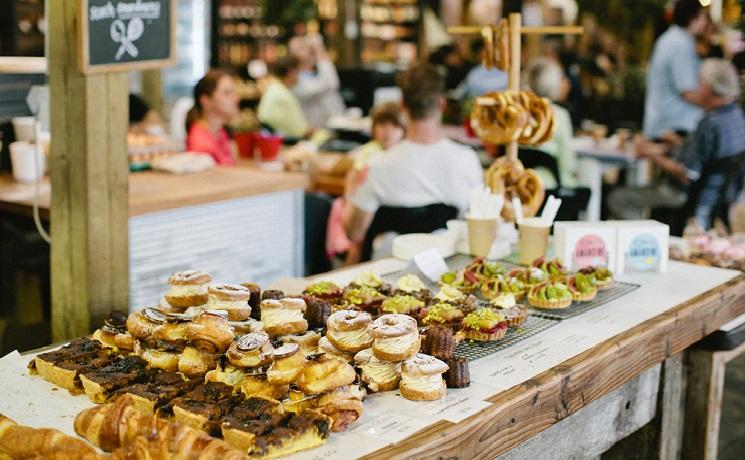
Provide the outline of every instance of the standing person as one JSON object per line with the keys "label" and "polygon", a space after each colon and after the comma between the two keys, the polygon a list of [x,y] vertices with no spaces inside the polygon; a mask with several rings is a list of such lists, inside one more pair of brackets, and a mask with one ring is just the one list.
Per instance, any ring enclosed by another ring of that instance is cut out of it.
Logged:
{"label": "standing person", "polygon": [[403,111],[408,121],[406,137],[387,152],[370,161],[366,179],[351,199],[355,209],[346,225],[347,234],[354,243],[362,242],[377,210],[382,206],[405,207],[419,207],[440,203],[456,207],[463,216],[468,206],[468,194],[471,189],[483,186],[483,170],[475,152],[446,138],[442,130],[440,119],[445,102],[444,95],[444,79],[432,65],[421,64],[413,67],[398,76],[398,85],[402,92]]}
{"label": "standing person", "polygon": [[306,137],[312,131],[302,111],[299,101],[292,91],[298,81],[300,71],[298,59],[290,55],[278,59],[275,63],[271,64],[269,70],[270,74],[268,87],[261,97],[257,111],[257,115],[261,123],[266,125],[278,134],[296,138]]}
{"label": "standing person", "polygon": [[[705,165],[745,152],[745,114],[735,102],[741,93],[738,76],[733,65],[723,59],[708,59],[701,65],[699,92],[701,96],[700,103],[706,114],[697,127],[694,133],[681,147],[671,148],[663,144],[649,142],[638,138],[636,142],[637,156],[651,159],[666,175],[659,183],[643,188],[618,188],[608,198],[609,208],[614,217],[624,219],[642,219],[646,207],[679,207],[686,203],[690,183],[703,180],[702,175]],[[719,191],[725,179],[719,174],[710,174],[701,185],[694,211],[694,216],[702,228],[707,229],[711,226],[711,213],[719,199]]]}
{"label": "standing person", "polygon": [[701,96],[697,93],[700,59],[696,52],[696,36],[703,33],[708,23],[707,13],[698,0],[676,0],[673,13],[673,24],[659,37],[654,47],[647,76],[647,85],[643,129],[645,135],[652,139],[660,139],[667,133],[673,131],[692,132],[704,113],[700,110]]}
{"label": "standing person", "polygon": [[347,237],[344,229],[345,223],[349,222],[354,212],[354,206],[351,202],[351,198],[365,181],[368,165],[373,159],[387,151],[404,138],[405,130],[401,114],[400,104],[393,102],[388,102],[373,108],[371,112],[372,124],[372,140],[349,153],[354,162],[346,174],[344,185],[344,197],[334,200],[328,222],[326,248],[329,257],[346,252],[345,265],[351,265],[359,262],[361,254],[361,248],[359,244],[353,244]]}
{"label": "standing person", "polygon": [[[571,145],[573,131],[571,117],[568,111],[557,103],[565,101],[569,91],[569,83],[560,65],[555,61],[549,58],[538,58],[530,66],[528,72],[528,79],[530,87],[538,96],[549,98],[554,115],[555,129],[553,135],[549,141],[536,148],[556,157],[562,187],[573,188],[577,186],[577,157]],[[545,173],[539,169],[540,174],[547,189],[556,188],[557,185],[551,175]]]}
{"label": "standing person", "polygon": [[197,84],[194,89],[194,106],[187,115],[186,128],[187,132],[186,147],[188,151],[202,152],[211,155],[218,165],[232,165],[236,163],[234,149],[225,126],[230,120],[238,114],[238,97],[235,90],[233,77],[225,71],[213,69],[208,72]]}
{"label": "standing person", "polygon": [[339,115],[346,109],[339,90],[340,82],[336,69],[323,44],[322,37],[318,34],[302,36],[296,36],[291,39],[288,46],[290,53],[299,60],[300,68],[300,74],[297,84],[291,89],[297,97],[304,114],[310,126],[317,129],[325,127],[328,121],[332,116]]}

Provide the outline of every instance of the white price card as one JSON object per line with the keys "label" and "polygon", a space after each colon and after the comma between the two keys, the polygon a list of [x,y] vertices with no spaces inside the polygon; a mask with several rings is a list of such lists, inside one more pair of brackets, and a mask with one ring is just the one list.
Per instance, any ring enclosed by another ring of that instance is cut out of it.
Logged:
{"label": "white price card", "polygon": [[421,408],[422,412],[437,418],[446,420],[455,423],[457,423],[471,416],[480,412],[487,407],[491,406],[491,403],[485,401],[469,398],[463,395],[452,393],[448,393],[445,397],[439,400],[423,404]]}
{"label": "white price card", "polygon": [[404,415],[392,412],[376,417],[369,421],[353,429],[352,432],[358,434],[382,440],[389,443],[395,443],[410,436],[435,422],[436,420],[427,421]]}
{"label": "white price card", "polygon": [[325,444],[321,446],[311,450],[302,451],[285,458],[288,460],[344,460],[361,457],[386,447],[389,443],[382,440],[369,437],[357,434],[348,431],[343,433],[332,433]]}
{"label": "white price card", "polygon": [[439,281],[441,275],[449,270],[445,261],[438,249],[429,249],[431,250],[424,251],[415,255],[413,259],[416,265],[431,281],[435,282]]}

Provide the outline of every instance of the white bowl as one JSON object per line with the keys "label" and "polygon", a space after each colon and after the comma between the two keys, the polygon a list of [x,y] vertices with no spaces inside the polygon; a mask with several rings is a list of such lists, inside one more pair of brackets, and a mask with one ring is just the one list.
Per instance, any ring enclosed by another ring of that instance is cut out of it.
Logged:
{"label": "white bowl", "polygon": [[411,260],[415,255],[430,249],[437,248],[444,259],[451,256],[455,253],[454,243],[451,238],[444,234],[440,235],[427,233],[416,233],[397,236],[393,242],[393,257],[403,260]]}

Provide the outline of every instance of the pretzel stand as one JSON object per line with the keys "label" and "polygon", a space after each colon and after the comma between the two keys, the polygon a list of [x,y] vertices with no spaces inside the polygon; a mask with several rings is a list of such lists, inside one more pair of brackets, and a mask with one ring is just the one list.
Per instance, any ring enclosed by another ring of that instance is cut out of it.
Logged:
{"label": "pretzel stand", "polygon": [[475,100],[470,117],[473,130],[484,142],[495,145],[506,145],[506,155],[496,160],[485,173],[485,183],[496,193],[503,193],[506,199],[501,216],[508,221],[514,221],[515,217],[511,202],[513,197],[519,197],[522,204],[524,218],[536,215],[543,202],[545,190],[541,180],[534,170],[524,168],[518,157],[518,144],[539,145],[551,139],[554,129],[554,118],[549,99],[538,97],[535,93],[520,90],[521,56],[521,34],[581,34],[584,28],[575,26],[522,27],[521,13],[511,13],[508,20],[503,18],[496,26],[477,27],[461,26],[448,28],[450,34],[475,34],[480,33],[485,42],[483,62],[485,67],[508,71],[509,87],[507,91],[486,93]]}

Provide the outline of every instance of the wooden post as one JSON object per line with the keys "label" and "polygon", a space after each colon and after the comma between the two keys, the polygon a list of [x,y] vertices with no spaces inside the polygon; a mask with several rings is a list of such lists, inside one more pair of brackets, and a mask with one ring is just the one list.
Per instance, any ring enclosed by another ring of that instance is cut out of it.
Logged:
{"label": "wooden post", "polygon": [[163,115],[163,94],[162,73],[160,69],[143,70],[141,75],[142,89],[142,94],[143,98],[152,109]]}
{"label": "wooden post", "polygon": [[[520,13],[510,13],[509,18],[509,25],[510,41],[509,39],[510,53],[509,84],[509,90],[513,92],[520,92],[521,54],[521,34],[522,18]],[[514,141],[507,144],[507,158],[511,161],[518,161],[518,143]]]}
{"label": "wooden post", "polygon": [[128,116],[128,74],[103,74],[85,77],[79,71],[77,44],[78,1],[53,1],[48,3],[49,43],[48,51],[52,141],[50,167],[52,194],[50,215],[51,231],[52,339],[58,341],[81,335],[100,325],[107,312],[113,308],[128,309],[128,177],[126,131]]}

